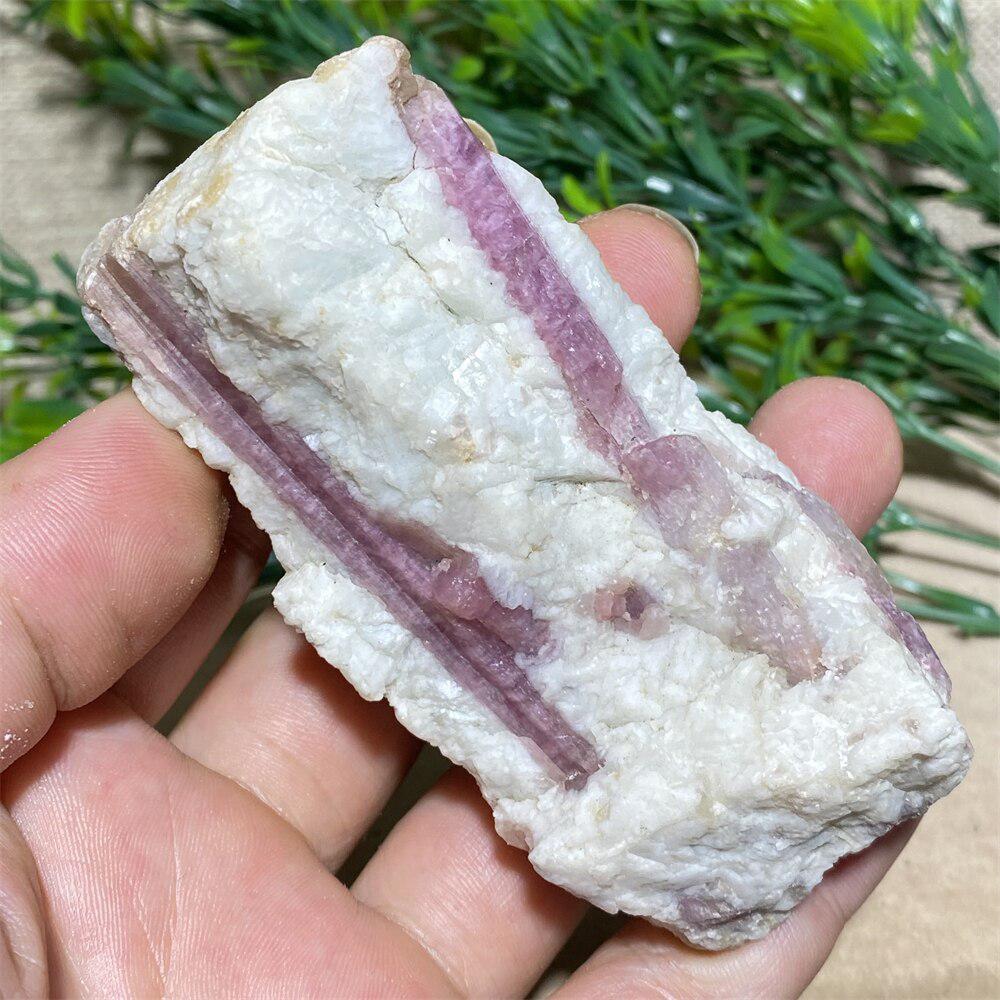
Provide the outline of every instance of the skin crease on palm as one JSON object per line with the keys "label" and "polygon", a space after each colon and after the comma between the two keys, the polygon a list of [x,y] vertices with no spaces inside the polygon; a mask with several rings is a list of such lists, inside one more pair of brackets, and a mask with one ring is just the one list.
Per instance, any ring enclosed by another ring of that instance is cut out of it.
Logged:
{"label": "skin crease on palm", "polygon": [[[223,481],[124,391],[0,469],[0,617],[4,650],[0,684],[0,730],[9,734],[0,757],[0,996],[510,996],[528,992],[584,914],[584,904],[538,878],[522,853],[501,842],[471,778],[458,769],[448,774],[402,819],[349,890],[330,874],[349,853],[403,777],[419,746],[382,703],[368,704],[271,611],[259,618],[168,740],[152,729],[218,638],[252,586],[266,551],[265,540],[228,497]],[[561,987],[560,997],[777,997],[798,995],[823,963],[847,918],[874,888],[913,830],[908,824],[833,870],[788,921],[765,939],[728,952],[703,954],[640,920],[627,923]],[[899,483],[901,449],[894,423],[882,404],[859,384],[812,378],[781,390],[758,414],[751,428],[859,533],[875,520]],[[613,275],[679,348],[694,322],[699,296],[696,262],[685,239],[663,219],[623,208],[583,222]]]}

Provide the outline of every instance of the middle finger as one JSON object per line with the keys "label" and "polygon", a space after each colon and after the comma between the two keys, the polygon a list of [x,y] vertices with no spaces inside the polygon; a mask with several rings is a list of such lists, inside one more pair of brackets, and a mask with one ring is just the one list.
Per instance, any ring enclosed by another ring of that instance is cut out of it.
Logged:
{"label": "middle finger", "polygon": [[420,743],[396,722],[388,703],[362,701],[347,681],[273,611],[267,611],[250,628],[215,678],[170,735],[173,743],[188,756],[249,789],[300,831],[329,868],[337,868],[406,774]]}

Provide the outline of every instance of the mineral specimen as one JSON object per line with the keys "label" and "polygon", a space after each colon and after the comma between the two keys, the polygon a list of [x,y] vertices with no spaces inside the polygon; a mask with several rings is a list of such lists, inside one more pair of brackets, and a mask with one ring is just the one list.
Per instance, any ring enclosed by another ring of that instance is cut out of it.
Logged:
{"label": "mineral specimen", "polygon": [[525,848],[539,873],[604,908],[644,915],[703,947],[719,948],[762,935],[783,918],[832,864],[923,809],[962,780],[971,750],[947,700],[947,677],[915,621],[898,609],[880,572],[837,516],[745,431],[702,408],[673,351],[645,315],[610,279],[584,234],[565,222],[537,179],[483,146],[438,88],[412,74],[403,46],[378,37],[280,88],[199,149],[128,217],[107,225],[83,262],[79,283],[92,325],[130,364],[143,405],[232,478],[236,493],[269,535],[287,572],[275,591],[275,605],[367,699],[388,698],[402,723],[474,774],[507,841]]}

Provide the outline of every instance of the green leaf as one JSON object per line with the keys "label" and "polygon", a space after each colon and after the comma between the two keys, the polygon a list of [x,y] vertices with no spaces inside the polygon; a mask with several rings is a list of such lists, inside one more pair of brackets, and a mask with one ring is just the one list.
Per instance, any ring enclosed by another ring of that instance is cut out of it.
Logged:
{"label": "green leaf", "polygon": [[737,202],[746,202],[746,190],[738,181],[707,126],[707,118],[703,110],[698,109],[693,118],[687,153],[695,170],[706,180],[710,182],[719,190]]}
{"label": "green leaf", "polygon": [[785,235],[773,220],[767,220],[761,228],[759,237],[760,245],[770,263],[779,271],[810,286],[834,296],[845,296],[847,290],[840,272],[827,260],[801,242]]}
{"label": "green leaf", "polygon": [[864,231],[860,230],[856,233],[853,243],[843,254],[845,267],[853,279],[860,284],[865,284],[871,272],[870,261],[873,250],[871,240]]}
{"label": "green leaf", "polygon": [[792,14],[792,32],[795,38],[806,43],[817,53],[825,57],[831,67],[838,75],[845,76],[866,70],[873,51],[872,41],[855,15],[861,9],[859,4],[834,0],[798,0],[789,4]]}
{"label": "green leaf", "polygon": [[721,318],[716,325],[716,332],[722,334],[737,334],[750,328],[773,323],[778,321],[796,319],[802,315],[801,307],[772,303],[762,303],[757,305],[729,310]]}
{"label": "green leaf", "polygon": [[902,271],[878,251],[871,249],[867,256],[867,262],[873,275],[879,278],[894,291],[902,296],[906,305],[917,308],[921,307],[926,310],[933,311],[933,303],[930,295],[904,275]]}
{"label": "green leaf", "polygon": [[809,329],[802,327],[791,327],[782,338],[780,348],[775,360],[775,370],[778,387],[786,385],[809,373],[804,363],[811,351],[811,335]]}
{"label": "green leaf", "polygon": [[57,268],[70,283],[74,287],[76,283],[76,269],[67,259],[64,255],[57,253],[52,256],[52,261]]}
{"label": "green leaf", "polygon": [[65,8],[64,15],[64,23],[68,32],[79,41],[84,41],[87,34],[87,5],[92,0],[63,0]]}
{"label": "green leaf", "polygon": [[100,58],[88,64],[88,71],[95,79],[116,95],[116,99],[125,106],[142,107],[151,102],[157,105],[163,105],[171,108],[180,105],[180,98],[168,87],[158,80],[144,67],[140,69],[119,59],[109,58]]}
{"label": "green leaf", "polygon": [[594,214],[603,210],[604,206],[587,192],[575,178],[570,175],[564,175],[562,179],[561,190],[563,200],[570,209],[582,216]]}
{"label": "green leaf", "polygon": [[199,112],[180,108],[156,108],[146,116],[149,123],[170,132],[201,139],[208,138],[222,127],[223,123],[212,117]]}
{"label": "green leaf", "polygon": [[994,607],[986,603],[946,589],[926,584],[900,573],[888,571],[885,576],[896,589],[919,598],[919,603],[899,602],[901,606],[925,617],[958,625],[967,635],[1000,635],[1000,615]]}
{"label": "green leaf", "polygon": [[451,69],[451,78],[458,82],[468,82],[480,79],[485,69],[485,63],[480,57],[473,55],[464,55],[454,62]]}
{"label": "green leaf", "polygon": [[498,13],[488,15],[485,19],[485,26],[502,41],[512,45],[518,45],[524,37],[522,27],[514,17]]}
{"label": "green leaf", "polygon": [[34,322],[30,322],[19,328],[19,337],[24,339],[57,336],[65,331],[67,324],[58,320],[39,320]]}
{"label": "green leaf", "polygon": [[925,125],[925,118],[920,106],[908,98],[900,97],[879,114],[868,119],[861,132],[864,138],[873,142],[879,142],[891,145],[900,145],[912,142],[917,139]]}
{"label": "green leaf", "polygon": [[995,333],[1000,334],[1000,270],[992,267],[984,277],[982,287],[982,297],[978,306],[978,310],[983,319]]}
{"label": "green leaf", "polygon": [[24,279],[26,286],[37,286],[38,282],[37,272],[18,254],[11,248],[4,243],[0,241],[0,266],[4,271],[9,272]]}
{"label": "green leaf", "polygon": [[610,155],[607,151],[602,149],[598,154],[595,160],[595,173],[596,181],[606,208],[614,207],[616,203],[613,180]]}
{"label": "green leaf", "polygon": [[5,408],[0,426],[0,459],[6,460],[34,445],[82,412],[84,407],[75,401],[65,400],[38,400],[21,398],[13,401]]}

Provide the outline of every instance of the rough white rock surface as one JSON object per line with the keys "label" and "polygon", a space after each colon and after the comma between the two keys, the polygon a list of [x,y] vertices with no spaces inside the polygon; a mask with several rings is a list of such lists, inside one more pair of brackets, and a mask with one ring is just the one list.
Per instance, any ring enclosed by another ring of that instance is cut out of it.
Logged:
{"label": "rough white rock surface", "polygon": [[[760,936],[781,920],[832,864],[950,791],[967,771],[970,747],[941,689],[893,637],[859,579],[843,570],[834,546],[784,490],[744,472],[767,472],[794,484],[794,476],[743,429],[703,409],[675,354],[648,318],[609,277],[588,238],[564,220],[538,180],[499,155],[493,162],[622,359],[628,386],[658,434],[695,434],[721,462],[739,503],[721,529],[728,541],[765,540],[821,629],[824,661],[841,667],[796,685],[767,656],[730,648],[710,631],[721,613],[714,581],[666,541],[616,469],[583,441],[562,375],[473,242],[463,215],[445,202],[435,173],[420,164],[389,90],[400,59],[397,44],[379,38],[320,66],[311,78],[285,84],[208,142],[159,185],[132,217],[106,226],[80,273],[84,298],[100,254],[146,254],[174,299],[207,328],[215,363],[274,420],[295,427],[372,508],[420,524],[473,554],[496,597],[529,607],[559,633],[556,652],[530,668],[533,684],[598,751],[605,764],[579,791],[565,789],[544,762],[454,681],[374,596],[358,587],[261,481],[132,356],[136,393],[153,414],[232,478],[237,494],[270,536],[286,574],[274,593],[278,608],[367,699],[387,698],[404,725],[473,773],[493,808],[501,836],[526,850],[540,874],[609,911],[623,910],[668,926],[696,945],[715,949]],[[595,595],[633,584],[655,597],[661,610],[653,630],[624,629],[594,613]]]}

